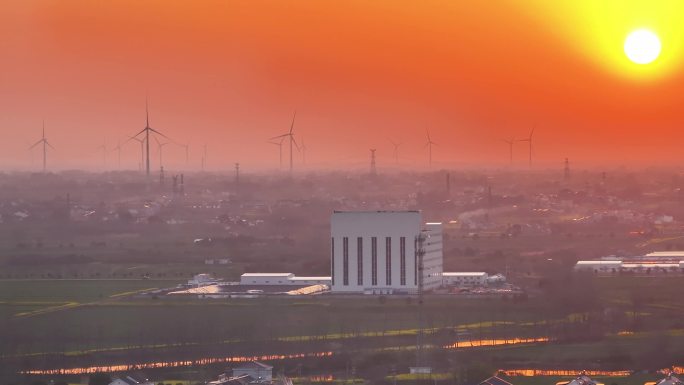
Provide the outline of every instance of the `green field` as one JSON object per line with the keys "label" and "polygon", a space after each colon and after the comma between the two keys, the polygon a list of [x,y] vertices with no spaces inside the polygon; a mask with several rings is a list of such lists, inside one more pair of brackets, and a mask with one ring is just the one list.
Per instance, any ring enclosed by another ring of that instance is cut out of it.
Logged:
{"label": "green field", "polygon": [[149,280],[133,279],[127,280],[81,279],[77,280],[64,279],[60,280],[0,280],[0,301],[4,304],[34,302],[38,303],[67,302],[76,302],[80,303],[100,300],[108,298],[114,295],[153,288],[160,288],[172,286],[183,281],[177,280]]}
{"label": "green field", "polygon": [[[415,342],[417,326],[417,304],[415,299],[370,297],[348,298],[332,296],[215,300],[152,298],[133,298],[130,294],[146,289],[172,286],[179,282],[172,280],[0,280],[0,327],[10,332],[0,335],[0,355],[5,359],[21,358],[27,364],[35,357],[49,353],[58,353],[90,361],[100,355],[124,359],[144,347],[148,354],[172,356],[192,351],[196,354],[240,354],[246,347],[250,351],[268,353],[274,346],[281,351],[332,350],[343,356],[354,350],[353,360],[371,363],[375,360],[405,360]],[[545,344],[481,348],[465,351],[435,349],[430,353],[438,366],[451,362],[482,360],[496,367],[555,367],[577,369],[593,366],[625,369],[662,367],[684,362],[684,328],[681,324],[684,311],[684,299],[680,292],[683,277],[637,278],[632,277],[590,278],[583,287],[593,301],[565,303],[567,290],[539,294],[523,300],[453,296],[427,296],[423,307],[426,344],[439,347],[460,340],[494,339],[504,337],[549,335],[557,341]],[[385,346],[391,356],[378,356]],[[391,351],[406,352],[394,357]],[[75,306],[61,308],[66,302]],[[631,383],[612,381],[619,385]]]}

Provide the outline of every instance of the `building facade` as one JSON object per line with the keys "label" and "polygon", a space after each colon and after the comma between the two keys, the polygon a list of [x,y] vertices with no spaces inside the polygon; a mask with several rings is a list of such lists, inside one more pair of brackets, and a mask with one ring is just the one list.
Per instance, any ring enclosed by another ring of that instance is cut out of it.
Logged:
{"label": "building facade", "polygon": [[343,293],[390,294],[417,293],[419,282],[419,253],[422,249],[423,271],[422,276],[424,290],[431,290],[439,287],[442,282],[442,223],[423,223],[421,214],[417,211],[385,211],[349,212],[335,211],[331,218],[331,288],[333,292]]}
{"label": "building facade", "polygon": [[485,272],[443,272],[443,284],[446,286],[484,286],[487,284],[488,274]]}

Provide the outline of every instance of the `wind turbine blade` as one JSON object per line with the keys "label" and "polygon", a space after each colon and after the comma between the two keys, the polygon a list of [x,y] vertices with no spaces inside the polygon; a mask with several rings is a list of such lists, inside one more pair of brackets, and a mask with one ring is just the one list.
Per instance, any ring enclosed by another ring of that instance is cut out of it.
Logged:
{"label": "wind turbine blade", "polygon": [[129,142],[133,140],[139,143],[141,143],[145,140],[141,139],[140,139],[135,136],[128,136],[128,139],[122,144],[124,145]]}
{"label": "wind turbine blade", "polygon": [[45,142],[50,148],[54,150],[55,149],[46,139]]}
{"label": "wind turbine blade", "polygon": [[293,135],[291,135],[291,139],[296,148],[297,148],[298,152],[302,151],[300,149],[300,148],[297,143]]}
{"label": "wind turbine blade", "polygon": [[146,93],[145,108],[146,106],[146,128],[149,128],[149,116],[148,101],[148,97]]}
{"label": "wind turbine blade", "polygon": [[42,143],[44,139],[41,139],[28,148],[29,150],[32,149],[39,144]]}
{"label": "wind turbine blade", "polygon": [[149,128],[151,131],[167,139],[172,142],[177,143],[174,140],[160,132],[155,129],[151,128]]}
{"label": "wind turbine blade", "polygon": [[292,121],[290,129],[289,134],[292,134],[294,126],[294,124],[296,116],[296,110],[295,110]]}
{"label": "wind turbine blade", "polygon": [[284,134],[282,135],[281,135],[269,138],[268,140],[272,140],[276,139],[283,138],[290,136],[290,134]]}

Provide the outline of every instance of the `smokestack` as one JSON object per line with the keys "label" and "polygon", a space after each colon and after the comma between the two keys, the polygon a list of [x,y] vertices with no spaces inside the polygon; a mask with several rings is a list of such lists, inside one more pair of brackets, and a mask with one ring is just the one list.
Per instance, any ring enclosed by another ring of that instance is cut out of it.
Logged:
{"label": "smokestack", "polygon": [[370,149],[371,153],[371,157],[370,172],[373,176],[377,175],[376,164],[376,149]]}
{"label": "smokestack", "polygon": [[564,176],[565,181],[566,180],[569,180],[570,176],[570,172],[569,159],[565,158]]}
{"label": "smokestack", "polygon": [[450,195],[450,173],[447,173],[446,176],[446,192],[449,197]]}

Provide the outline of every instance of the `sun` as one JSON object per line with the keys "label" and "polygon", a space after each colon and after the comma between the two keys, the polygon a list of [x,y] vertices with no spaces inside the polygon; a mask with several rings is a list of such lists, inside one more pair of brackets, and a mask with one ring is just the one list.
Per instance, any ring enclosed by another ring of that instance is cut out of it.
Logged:
{"label": "sun", "polygon": [[646,29],[640,29],[630,33],[625,40],[624,45],[624,51],[627,57],[633,62],[637,64],[648,64],[657,59],[661,51],[661,42],[656,34]]}

